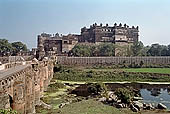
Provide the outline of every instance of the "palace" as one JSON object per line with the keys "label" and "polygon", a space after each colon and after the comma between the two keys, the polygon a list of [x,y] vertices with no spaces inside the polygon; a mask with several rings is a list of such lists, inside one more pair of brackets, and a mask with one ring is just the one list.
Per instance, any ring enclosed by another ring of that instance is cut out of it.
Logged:
{"label": "palace", "polygon": [[[39,59],[45,56],[47,56],[59,54],[65,54],[69,52],[77,43],[95,43],[96,45],[102,43],[113,43],[120,46],[127,46],[127,47],[131,46],[134,42],[138,41],[139,34],[138,36],[139,31],[139,27],[133,27],[135,26],[130,27],[127,25],[126,24],[122,25],[121,22],[118,26],[116,23],[112,26],[109,26],[107,23],[104,27],[102,24],[98,25],[95,23],[88,28],[84,27],[81,29],[81,33],[80,35],[76,34],[62,35],[60,35],[57,33],[54,35],[43,33],[40,35],[38,35],[37,55]],[[119,54],[121,51],[121,50],[117,48],[115,52],[115,56],[123,55]]]}

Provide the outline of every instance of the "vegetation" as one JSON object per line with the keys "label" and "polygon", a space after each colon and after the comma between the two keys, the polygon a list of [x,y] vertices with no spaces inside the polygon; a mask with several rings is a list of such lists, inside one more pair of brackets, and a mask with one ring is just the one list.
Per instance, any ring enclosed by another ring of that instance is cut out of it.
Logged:
{"label": "vegetation", "polygon": [[122,103],[124,103],[129,104],[132,100],[135,94],[136,93],[134,93],[132,88],[119,88],[115,90],[115,94],[117,95],[118,99],[120,99]]}
{"label": "vegetation", "polygon": [[122,53],[125,56],[170,56],[170,45],[166,46],[167,45],[162,45],[155,43],[157,44],[153,44],[150,46],[144,46],[142,42],[140,40],[139,42],[135,42],[131,47],[126,46],[122,46],[116,45],[112,43],[104,43],[97,45],[93,44],[78,44],[70,51],[70,55],[75,56],[80,56],[78,57],[87,56],[114,56],[115,54],[115,49],[116,49],[118,53],[117,54],[118,56],[122,56]]}
{"label": "vegetation", "polygon": [[80,56],[114,56],[115,46],[113,43],[101,43],[103,44],[95,45],[88,45],[78,44],[74,47],[70,53],[70,55],[82,57]]}
{"label": "vegetation", "polygon": [[[54,73],[54,79],[66,81],[76,81],[93,82],[110,82],[121,81],[138,82],[136,81],[145,82],[170,82],[170,79],[168,75],[160,76],[161,75],[150,74],[153,73],[155,72],[148,73],[143,74],[139,72],[140,73],[130,73],[129,71],[125,71],[129,69],[104,69],[100,68],[96,69],[90,69],[82,68],[82,69],[62,67],[60,71]],[[157,70],[155,69],[156,74],[160,72],[156,72]],[[169,70],[165,68],[167,72]],[[162,72],[166,73],[163,71],[162,71]]]}
{"label": "vegetation", "polygon": [[4,39],[0,39],[0,56],[9,55],[15,55],[20,52],[23,51],[27,51],[27,46],[21,42],[17,42],[9,43],[8,40]]}
{"label": "vegetation", "polygon": [[96,101],[92,99],[88,100],[84,100],[79,102],[73,103],[75,104],[68,105],[64,107],[61,109],[60,110],[61,112],[59,113],[64,114],[131,114],[133,113],[129,110],[128,110],[125,112],[115,108],[116,107],[105,105],[103,103]]}
{"label": "vegetation", "polygon": [[129,68],[127,69],[123,69],[124,71],[129,72],[144,72],[153,73],[157,73],[170,74],[170,68]]}
{"label": "vegetation", "polygon": [[59,82],[57,82],[50,84],[48,87],[48,88],[47,92],[51,93],[50,92],[58,91],[58,89],[63,88],[65,88],[65,85],[64,84]]}
{"label": "vegetation", "polygon": [[15,55],[20,52],[23,51],[27,51],[27,46],[21,42],[15,42],[11,43],[11,44],[13,48],[13,54]]}
{"label": "vegetation", "polygon": [[0,109],[0,114],[19,114],[17,112],[11,109]]}
{"label": "vegetation", "polygon": [[106,86],[102,83],[90,83],[92,84],[88,84],[87,91],[88,89],[88,92],[93,94],[98,95],[102,92],[108,91],[107,90]]}

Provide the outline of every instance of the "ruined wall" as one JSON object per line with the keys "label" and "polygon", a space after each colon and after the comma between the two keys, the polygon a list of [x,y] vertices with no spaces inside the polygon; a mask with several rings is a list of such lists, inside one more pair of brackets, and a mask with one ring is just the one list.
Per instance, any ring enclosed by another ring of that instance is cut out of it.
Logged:
{"label": "ruined wall", "polygon": [[152,64],[170,64],[170,57],[166,56],[162,57],[63,57],[59,56],[58,58],[57,56],[57,61],[59,64],[72,65],[86,65],[90,64],[88,65],[103,64],[120,64],[124,63],[128,64],[137,63],[135,64],[139,63],[138,64],[142,61],[143,63],[147,65]]}
{"label": "ruined wall", "polygon": [[0,77],[0,99],[3,99],[3,102],[0,102],[0,109],[12,107],[11,108],[17,111],[18,113],[23,114],[34,113],[35,111],[35,105],[38,105],[40,101],[40,97],[41,97],[43,92],[48,85],[53,76],[53,62],[51,61],[42,61],[38,63],[32,62],[34,63],[30,64],[26,65],[22,70],[8,74],[10,75]]}

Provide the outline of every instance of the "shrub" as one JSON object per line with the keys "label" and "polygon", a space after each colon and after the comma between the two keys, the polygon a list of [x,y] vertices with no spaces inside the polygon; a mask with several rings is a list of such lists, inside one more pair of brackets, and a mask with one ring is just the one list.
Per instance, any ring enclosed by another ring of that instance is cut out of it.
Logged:
{"label": "shrub", "polygon": [[60,88],[65,88],[65,85],[63,83],[57,82],[56,83],[50,84],[48,87],[47,91],[50,92],[56,91]]}
{"label": "shrub", "polygon": [[88,92],[93,94],[98,95],[103,92],[107,91],[107,89],[105,85],[106,84],[100,83],[93,83],[89,84],[87,88]]}
{"label": "shrub", "polygon": [[121,102],[126,103],[127,103],[127,104],[131,102],[133,97],[134,97],[134,93],[132,88],[119,88],[115,90],[115,93],[117,96],[121,101]]}

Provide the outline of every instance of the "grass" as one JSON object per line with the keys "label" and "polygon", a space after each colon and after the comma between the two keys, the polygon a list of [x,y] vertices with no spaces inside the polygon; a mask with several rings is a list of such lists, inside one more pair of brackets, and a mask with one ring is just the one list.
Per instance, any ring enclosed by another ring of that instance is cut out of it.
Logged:
{"label": "grass", "polygon": [[122,111],[112,106],[105,105],[100,102],[96,101],[92,99],[88,100],[85,100],[71,104],[72,105],[67,105],[61,109],[60,110],[59,112],[62,114],[132,114],[132,112],[131,111],[127,109],[125,113],[125,111]]}
{"label": "grass", "polygon": [[130,68],[126,69],[120,69],[127,72],[144,72],[153,73],[157,73],[170,74],[170,68]]}
{"label": "grass", "polygon": [[46,92],[42,93],[44,94],[43,98],[40,99],[47,104],[51,105],[52,107],[52,109],[45,109],[41,106],[36,106],[36,113],[39,114],[54,114],[58,112],[58,108],[60,103],[64,102],[64,99],[61,97],[67,94],[67,90],[68,88],[63,85],[64,84],[57,81],[56,82],[55,84],[54,82],[49,85]]}
{"label": "grass", "polygon": [[[121,69],[89,69],[83,68],[79,69],[73,68],[65,68],[60,71],[55,73],[54,78],[57,80],[68,81],[85,82],[125,82],[123,81],[132,82],[170,82],[170,79],[168,75],[166,75],[166,74],[170,73],[170,68],[145,68]],[[165,74],[164,76],[152,74],[148,74],[150,73],[163,73]],[[128,72],[130,72],[149,72],[146,74],[136,73],[134,74]]]}

